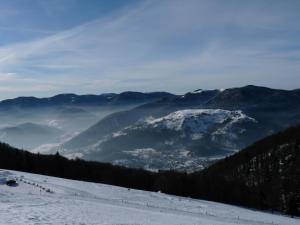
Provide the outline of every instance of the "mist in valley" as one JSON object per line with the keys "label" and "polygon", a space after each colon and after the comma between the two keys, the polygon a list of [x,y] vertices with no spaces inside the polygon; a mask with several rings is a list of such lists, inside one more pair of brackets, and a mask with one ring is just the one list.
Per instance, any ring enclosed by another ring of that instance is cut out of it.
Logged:
{"label": "mist in valley", "polygon": [[59,150],[58,146],[85,130],[108,115],[117,112],[129,109],[137,105],[132,105],[130,106],[102,107],[65,106],[57,107],[36,108],[36,107],[27,109],[21,108],[15,108],[3,111],[0,111],[0,140],[14,147],[28,150],[37,153],[54,153]]}

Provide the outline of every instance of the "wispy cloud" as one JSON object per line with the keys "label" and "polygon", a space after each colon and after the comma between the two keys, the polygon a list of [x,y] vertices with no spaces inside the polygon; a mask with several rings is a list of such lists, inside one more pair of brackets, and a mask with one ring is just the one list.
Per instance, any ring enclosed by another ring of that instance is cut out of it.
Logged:
{"label": "wispy cloud", "polygon": [[[166,90],[176,92],[183,92],[200,87],[207,88],[214,88],[238,86],[250,83],[286,88],[295,88],[300,82],[300,46],[297,41],[300,37],[299,15],[300,5],[297,1],[252,1],[247,3],[238,1],[202,1],[190,0],[185,2],[178,0],[166,1],[146,1],[133,7],[126,8],[116,13],[40,39],[6,46],[0,48],[0,91],[5,92],[3,81],[10,76],[3,74],[14,74],[16,83],[28,82],[32,84],[32,93],[39,95],[53,94],[59,92],[74,92],[83,93],[134,90],[148,91],[153,90]],[[23,92],[18,85],[11,84],[11,89],[7,90],[19,95]]]}

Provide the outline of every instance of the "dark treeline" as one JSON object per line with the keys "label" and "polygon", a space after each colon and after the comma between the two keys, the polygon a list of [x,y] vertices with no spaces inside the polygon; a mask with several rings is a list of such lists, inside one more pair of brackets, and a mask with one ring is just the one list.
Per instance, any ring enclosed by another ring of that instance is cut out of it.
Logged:
{"label": "dark treeline", "polygon": [[193,187],[197,188],[191,192],[195,194],[193,197],[205,198],[205,199],[240,205],[266,210],[274,210],[293,215],[300,215],[300,126],[292,127],[282,132],[265,138],[257,142],[243,150],[218,162],[205,170],[190,175],[192,180],[196,183]]}
{"label": "dark treeline", "polygon": [[278,134],[270,136],[256,143],[234,155],[227,158],[202,171],[189,174],[172,171],[162,171],[155,173],[139,169],[132,169],[99,162],[89,162],[78,159],[72,160],[68,160],[57,153],[56,155],[45,155],[35,154],[13,148],[6,144],[0,144],[0,168],[27,172],[72,179],[95,182],[151,191],[160,191],[165,193],[228,203],[260,209],[279,211],[293,215],[300,215],[300,125],[286,130]]}

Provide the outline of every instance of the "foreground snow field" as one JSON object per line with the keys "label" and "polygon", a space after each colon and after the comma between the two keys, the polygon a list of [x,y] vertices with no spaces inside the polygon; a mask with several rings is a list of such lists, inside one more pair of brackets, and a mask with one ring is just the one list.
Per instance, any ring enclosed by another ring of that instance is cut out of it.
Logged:
{"label": "foreground snow field", "polygon": [[[185,225],[189,224],[194,225],[216,225],[239,224],[256,225],[279,224],[285,225],[300,224],[300,220],[290,218],[286,216],[276,215],[218,203],[172,196],[160,193],[155,193],[135,190],[100,184],[77,181],[19,172],[14,171],[0,170],[0,224],[28,225],[33,224],[72,224],[91,225],[95,224],[104,225],[154,225],[158,224],[163,225]],[[10,187],[4,184],[7,178],[17,178],[19,185],[15,187]]]}

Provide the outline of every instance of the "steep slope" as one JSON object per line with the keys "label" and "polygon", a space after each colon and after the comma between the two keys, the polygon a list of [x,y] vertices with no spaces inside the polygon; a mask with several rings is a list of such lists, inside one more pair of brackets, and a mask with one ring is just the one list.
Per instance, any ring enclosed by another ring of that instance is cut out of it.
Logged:
{"label": "steep slope", "polygon": [[63,149],[68,149],[72,152],[78,149],[82,149],[92,144],[96,143],[104,137],[109,134],[136,122],[140,119],[148,115],[148,111],[142,109],[140,110],[136,108],[134,113],[130,113],[130,111],[117,112],[107,116],[94,125],[89,128],[78,135],[69,141],[63,144]]}
{"label": "steep slope", "polygon": [[261,140],[240,152],[221,161],[200,173],[193,174],[194,178],[197,182],[200,188],[196,190],[198,197],[205,196],[206,199],[228,202],[245,205],[258,208],[277,210],[296,215],[300,215],[300,126],[290,128],[284,131]]}
{"label": "steep slope", "polygon": [[[100,184],[76,181],[13,171],[0,170],[0,190],[1,194],[0,203],[0,212],[1,224],[86,224],[105,224],[109,225],[120,224],[162,225],[160,224],[179,225],[206,224],[225,225],[241,224],[244,225],[272,224],[283,225],[295,225],[299,223],[299,219],[294,219],[287,217],[242,208],[223,204],[205,201],[193,200],[189,198],[182,198],[159,193],[154,193]],[[14,178],[18,180],[19,185],[15,187],[8,187],[2,183],[8,178]]]}

